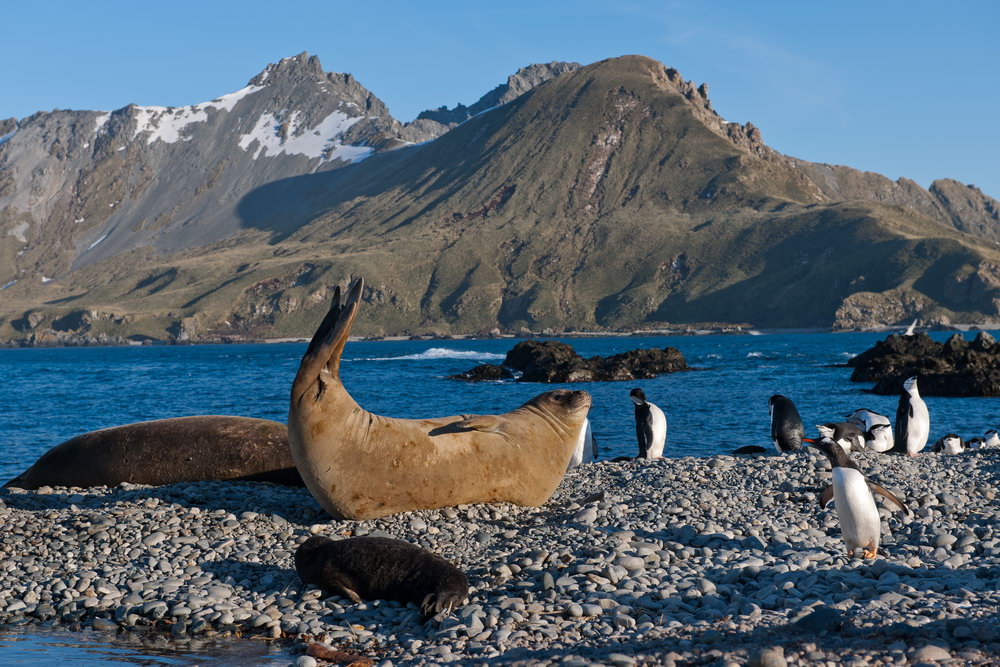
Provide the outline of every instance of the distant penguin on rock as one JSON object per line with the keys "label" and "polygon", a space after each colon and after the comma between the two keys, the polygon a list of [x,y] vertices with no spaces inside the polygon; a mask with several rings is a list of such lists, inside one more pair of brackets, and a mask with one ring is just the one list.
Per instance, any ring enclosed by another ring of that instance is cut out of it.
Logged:
{"label": "distant penguin on rock", "polygon": [[893,451],[905,454],[909,456],[916,456],[926,446],[929,435],[930,425],[929,413],[926,405],[920,396],[917,385],[917,377],[910,377],[904,383],[897,410],[896,417]]}
{"label": "distant penguin on rock", "polygon": [[595,461],[598,455],[598,451],[596,441],[593,437],[589,418],[585,420],[580,432],[578,440],[568,465],[568,467],[573,467],[582,463]]}
{"label": "distant penguin on rock", "polygon": [[803,425],[799,414],[793,402],[785,396],[779,395],[772,395],[768,401],[770,417],[771,439],[779,453],[799,450],[802,446],[802,440],[804,432]]}
{"label": "distant penguin on rock", "polygon": [[934,444],[931,451],[935,453],[952,454],[958,454],[964,452],[966,448],[966,444],[957,434],[949,433],[938,440]]}
{"label": "distant penguin on rock", "polygon": [[984,445],[988,447],[1000,447],[1000,436],[998,436],[997,430],[992,429],[986,431],[984,437]]}
{"label": "distant penguin on rock", "polygon": [[965,442],[965,450],[973,450],[982,448],[985,444],[983,438],[977,437],[973,437],[966,441]]}
{"label": "distant penguin on rock", "polygon": [[846,421],[859,427],[864,432],[870,431],[875,425],[885,425],[891,427],[884,431],[888,446],[884,449],[875,449],[874,451],[884,452],[892,448],[894,441],[890,419],[885,415],[866,408],[855,410],[846,417]]}
{"label": "distant penguin on rock", "polygon": [[881,521],[872,492],[882,495],[909,515],[910,511],[903,502],[886,489],[868,480],[842,447],[837,445],[832,439],[824,437],[821,441],[809,443],[827,456],[832,466],[832,484],[824,488],[819,501],[820,507],[825,507],[830,501],[834,501],[849,557],[859,547],[863,549],[864,558],[869,559],[877,557],[881,534]]}
{"label": "distant penguin on rock", "polygon": [[642,388],[635,388],[630,393],[630,398],[635,406],[636,432],[639,452],[637,457],[649,459],[661,457],[663,453],[667,431],[667,422],[663,411],[656,405],[647,401]]}

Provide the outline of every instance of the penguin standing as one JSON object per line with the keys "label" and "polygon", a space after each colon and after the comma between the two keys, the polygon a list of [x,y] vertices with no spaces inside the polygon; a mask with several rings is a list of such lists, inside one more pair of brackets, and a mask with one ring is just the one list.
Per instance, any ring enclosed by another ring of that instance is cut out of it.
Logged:
{"label": "penguin standing", "polygon": [[779,395],[772,395],[768,401],[770,417],[771,435],[772,440],[779,453],[798,450],[802,447],[803,427],[800,416],[793,402],[785,396]]}
{"label": "penguin standing", "polygon": [[593,437],[589,418],[585,420],[580,432],[577,442],[568,464],[568,468],[578,465],[585,462],[591,462],[597,459],[598,451],[596,441]]}
{"label": "penguin standing", "polygon": [[833,499],[849,556],[860,546],[863,550],[863,558],[876,558],[881,534],[881,522],[872,492],[880,494],[903,510],[908,515],[912,514],[904,503],[886,489],[868,480],[844,450],[828,437],[816,442],[809,443],[824,453],[832,464],[832,484],[826,487],[820,497],[820,508],[824,507]]}
{"label": "penguin standing", "polygon": [[857,426],[866,432],[870,431],[875,425],[882,424],[890,427],[890,428],[884,431],[888,446],[883,449],[875,449],[875,451],[883,452],[891,449],[894,444],[893,434],[891,428],[891,423],[887,416],[869,409],[856,409],[846,417],[847,422]]}
{"label": "penguin standing", "polygon": [[635,406],[636,433],[639,451],[638,457],[650,459],[662,457],[667,431],[667,422],[663,412],[658,406],[647,401],[642,388],[636,388],[630,391],[630,397]]}
{"label": "penguin standing", "polygon": [[932,448],[932,452],[936,453],[953,454],[959,454],[966,450],[966,443],[956,434],[950,433],[937,440]]}
{"label": "penguin standing", "polygon": [[917,387],[917,377],[910,377],[903,384],[904,391],[900,397],[896,415],[894,451],[912,456],[916,456],[926,446],[929,434],[930,422],[927,406],[920,396]]}
{"label": "penguin standing", "polygon": [[997,430],[991,429],[985,432],[984,445],[988,447],[1000,447],[1000,436],[998,436]]}

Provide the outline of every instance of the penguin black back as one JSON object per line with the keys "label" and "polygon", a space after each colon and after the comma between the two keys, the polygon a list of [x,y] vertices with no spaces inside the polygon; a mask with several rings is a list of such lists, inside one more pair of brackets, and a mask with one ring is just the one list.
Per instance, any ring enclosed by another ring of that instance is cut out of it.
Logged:
{"label": "penguin black back", "polygon": [[792,401],[783,395],[772,395],[768,401],[771,420],[771,438],[779,452],[795,451],[801,448],[804,431],[800,415]]}

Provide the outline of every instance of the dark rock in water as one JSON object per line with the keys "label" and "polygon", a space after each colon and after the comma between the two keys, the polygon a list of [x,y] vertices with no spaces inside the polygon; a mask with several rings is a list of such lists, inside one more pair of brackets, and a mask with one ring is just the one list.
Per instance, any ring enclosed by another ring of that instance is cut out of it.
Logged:
{"label": "dark rock in water", "polygon": [[1000,346],[988,332],[980,332],[970,344],[958,332],[943,343],[936,342],[924,333],[908,336],[894,334],[847,362],[854,370],[850,380],[858,382],[876,382],[873,393],[890,395],[901,393],[903,381],[909,377],[919,376],[919,392],[925,396],[949,396],[958,397],[971,396],[994,397],[1000,396]]}
{"label": "dark rock in water", "polygon": [[[627,381],[652,378],[660,374],[691,370],[680,351],[673,347],[634,350],[608,357],[581,358],[570,345],[561,342],[528,340],[519,343],[507,353],[503,366],[523,372],[518,382],[534,382],[557,383],[596,381]],[[493,366],[485,364],[452,378],[465,380],[498,379],[490,376],[494,371],[483,366]]]}
{"label": "dark rock in water", "polygon": [[496,381],[513,379],[515,376],[509,369],[503,366],[494,364],[482,364],[462,373],[449,376],[452,379],[468,381]]}
{"label": "dark rock in water", "polygon": [[748,446],[743,446],[733,451],[732,454],[737,455],[755,455],[766,454],[768,450],[762,446],[752,445],[746,445]]}

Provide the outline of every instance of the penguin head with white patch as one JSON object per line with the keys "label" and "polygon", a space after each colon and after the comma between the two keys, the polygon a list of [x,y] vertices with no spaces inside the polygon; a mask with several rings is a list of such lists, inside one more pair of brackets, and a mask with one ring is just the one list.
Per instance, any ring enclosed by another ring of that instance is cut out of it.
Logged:
{"label": "penguin head with white patch", "polygon": [[912,395],[917,391],[917,376],[913,376],[905,380],[903,384],[903,389],[908,393]]}
{"label": "penguin head with white patch", "polygon": [[633,403],[638,406],[642,406],[646,405],[646,398],[644,393],[641,388],[634,388],[630,393],[630,398]]}
{"label": "penguin head with white patch", "polygon": [[803,441],[821,451],[829,460],[833,468],[842,467],[858,468],[851,459],[846,451],[829,437],[825,436],[818,441],[805,439]]}
{"label": "penguin head with white patch", "polygon": [[832,439],[834,432],[835,428],[831,425],[827,424],[821,425],[816,425],[816,428],[820,435],[824,439]]}

